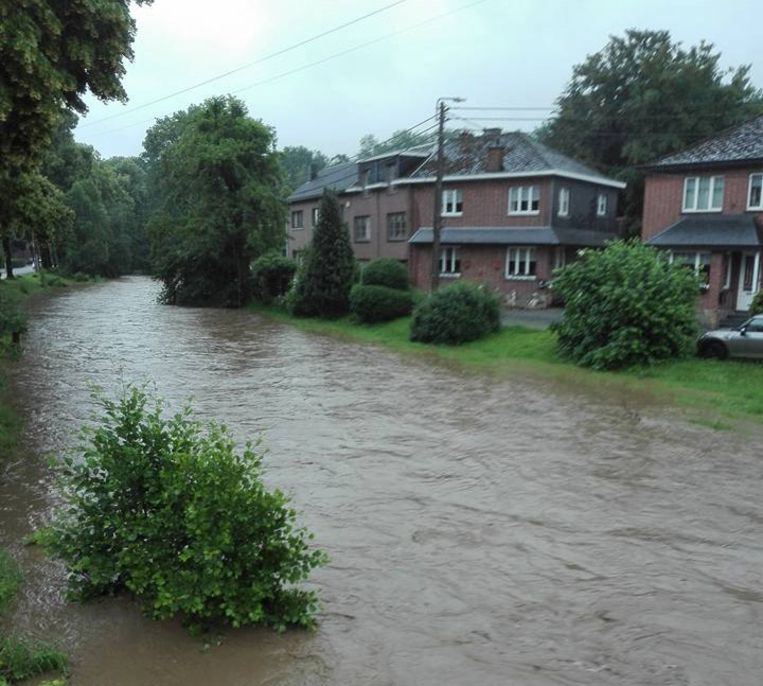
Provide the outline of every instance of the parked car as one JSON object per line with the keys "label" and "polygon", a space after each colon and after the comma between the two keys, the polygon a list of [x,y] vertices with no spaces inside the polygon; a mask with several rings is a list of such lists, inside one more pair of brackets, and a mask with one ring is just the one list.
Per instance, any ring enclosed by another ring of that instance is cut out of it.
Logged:
{"label": "parked car", "polygon": [[736,329],[723,329],[708,331],[699,338],[697,345],[697,353],[702,357],[715,357],[719,359],[724,359],[730,356],[755,359],[763,359],[763,314],[752,317]]}

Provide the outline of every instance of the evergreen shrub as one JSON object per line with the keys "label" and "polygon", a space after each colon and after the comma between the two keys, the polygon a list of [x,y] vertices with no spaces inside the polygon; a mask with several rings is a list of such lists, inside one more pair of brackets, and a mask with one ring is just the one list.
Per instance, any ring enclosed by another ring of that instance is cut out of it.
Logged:
{"label": "evergreen shrub", "polygon": [[759,290],[754,296],[750,308],[750,314],[753,315],[763,313],[763,290]]}
{"label": "evergreen shrub", "polygon": [[500,299],[495,293],[483,286],[467,282],[458,282],[436,291],[424,300],[414,309],[411,323],[410,340],[431,343],[442,343],[454,345],[478,339],[498,330],[500,326]]}
{"label": "evergreen shrub", "polygon": [[408,290],[400,290],[378,285],[370,285],[358,284],[352,287],[350,295],[350,311],[360,322],[369,324],[392,320],[410,314],[412,307],[412,293]]}
{"label": "evergreen shrub", "polygon": [[692,270],[670,263],[654,249],[635,241],[614,241],[602,250],[583,250],[578,260],[562,269],[554,279],[554,289],[562,295],[565,305],[563,320],[555,325],[560,353],[580,365],[600,369],[618,368],[684,356],[693,349],[697,331],[695,306],[699,288],[698,280]]}
{"label": "evergreen shrub", "polygon": [[400,261],[392,258],[378,258],[369,262],[362,271],[361,281],[363,285],[369,285],[382,286],[393,289],[408,290],[410,286],[407,267]]}
{"label": "evergreen shrub", "polygon": [[294,524],[296,515],[282,491],[265,489],[261,473],[262,452],[250,444],[238,453],[226,427],[211,422],[204,430],[187,410],[166,418],[159,400],[150,404],[146,391],[130,386],[118,401],[98,398],[103,413],[95,427],[83,430],[81,449],[64,460],[59,468],[65,505],[58,511],[43,541],[67,566],[71,595],[80,599],[127,590],[139,599],[148,614],[160,620],[177,615],[192,623],[266,624],[280,631],[291,625],[313,626],[316,595],[297,586],[313,568],[325,562],[325,554],[309,548],[310,533]]}

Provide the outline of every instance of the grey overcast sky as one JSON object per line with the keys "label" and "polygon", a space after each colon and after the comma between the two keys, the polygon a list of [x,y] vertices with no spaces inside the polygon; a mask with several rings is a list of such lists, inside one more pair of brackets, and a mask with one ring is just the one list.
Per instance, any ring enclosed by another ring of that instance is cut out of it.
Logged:
{"label": "grey overcast sky", "polygon": [[[124,80],[130,102],[105,105],[91,98],[89,115],[80,122],[76,139],[94,146],[104,157],[139,154],[145,131],[156,119],[214,95],[233,93],[247,102],[251,115],[276,128],[279,146],[302,145],[331,154],[357,152],[359,137],[370,132],[382,140],[398,129],[407,128],[433,114],[438,96],[462,95],[470,106],[551,107],[571,76],[572,67],[603,47],[611,34],[621,35],[628,28],[668,29],[675,40],[691,46],[706,38],[722,53],[723,67],[751,64],[753,83],[763,87],[763,48],[760,28],[761,0],[476,0],[408,0],[345,29],[210,84],[147,107],[141,105],[250,62],[387,5],[395,0],[214,0],[156,0],[153,6],[132,9],[138,25],[134,59]],[[377,42],[289,75],[279,76],[380,37]],[[491,124],[511,130],[533,130],[537,121],[507,121]],[[541,112],[513,112],[512,117],[541,116]]]}

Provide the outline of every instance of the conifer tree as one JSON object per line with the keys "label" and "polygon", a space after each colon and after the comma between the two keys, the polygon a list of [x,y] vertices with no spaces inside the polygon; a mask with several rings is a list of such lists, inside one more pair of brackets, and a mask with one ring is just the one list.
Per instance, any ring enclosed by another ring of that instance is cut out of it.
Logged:
{"label": "conifer tree", "polygon": [[305,256],[296,278],[290,304],[293,313],[302,316],[316,316],[324,318],[337,318],[349,312],[349,293],[356,276],[356,264],[347,228],[341,217],[339,202],[333,193],[325,192],[320,205],[318,223],[315,229],[311,245]]}

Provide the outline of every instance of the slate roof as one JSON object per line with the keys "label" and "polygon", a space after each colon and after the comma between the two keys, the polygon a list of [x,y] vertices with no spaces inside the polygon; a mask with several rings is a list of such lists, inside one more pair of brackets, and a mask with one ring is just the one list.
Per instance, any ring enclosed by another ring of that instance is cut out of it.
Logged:
{"label": "slate roof", "polygon": [[[596,170],[548,147],[522,132],[494,132],[486,131],[480,135],[465,132],[449,138],[444,145],[445,163],[445,175],[469,175],[489,173],[487,169],[488,152],[490,148],[499,146],[505,149],[502,171],[511,173],[540,172],[555,170],[575,174],[600,178],[604,181],[613,182]],[[410,178],[427,178],[435,175],[437,157],[433,154]]]}
{"label": "slate roof", "polygon": [[353,185],[357,180],[357,162],[347,162],[326,167],[319,171],[316,177],[298,187],[287,199],[289,203],[321,197],[325,189],[330,189],[340,192]]}
{"label": "slate roof", "polygon": [[665,229],[660,233],[646,241],[650,246],[669,248],[692,247],[716,247],[735,248],[758,247],[763,244],[759,230],[752,216],[743,214],[736,215],[697,215],[683,218]]}
{"label": "slate roof", "polygon": [[[441,244],[514,245],[561,245],[598,247],[603,246],[606,242],[618,238],[615,234],[582,229],[551,227],[446,227],[441,230]],[[424,227],[417,230],[409,240],[410,244],[432,244],[432,229]]]}
{"label": "slate roof", "polygon": [[741,162],[763,160],[763,114],[754,119],[727,130],[694,146],[677,153],[666,156],[658,160],[648,167],[656,169],[683,166]]}

